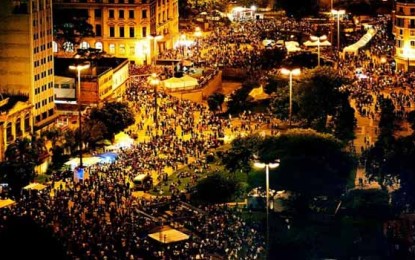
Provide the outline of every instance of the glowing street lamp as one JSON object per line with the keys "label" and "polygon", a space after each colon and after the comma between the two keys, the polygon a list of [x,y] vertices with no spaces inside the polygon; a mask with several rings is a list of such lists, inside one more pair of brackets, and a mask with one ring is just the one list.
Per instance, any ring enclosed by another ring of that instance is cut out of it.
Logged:
{"label": "glowing street lamp", "polygon": [[81,76],[81,71],[88,69],[90,67],[90,63],[83,63],[81,64],[71,65],[70,64],[69,69],[78,71],[77,72],[77,92],[76,90],[77,96],[78,110],[79,130],[79,156],[80,162],[78,167],[83,168],[82,147],[82,122],[81,105],[81,101],[80,97],[81,93],[81,81],[80,74]]}
{"label": "glowing street lamp", "polygon": [[289,75],[289,126],[291,126],[292,118],[292,78],[293,76],[297,76],[301,74],[301,70],[298,68],[290,70],[285,68],[283,68],[280,70],[283,75]]}
{"label": "glowing street lamp", "polygon": [[337,16],[337,50],[340,51],[340,24],[339,19],[340,21],[340,16],[345,14],[345,10],[338,10],[332,9],[331,12],[333,15]]}
{"label": "glowing street lamp", "polygon": [[195,29],[194,36],[196,37],[197,41],[197,51],[199,51],[199,38],[202,37],[203,33],[200,27],[196,27]]}
{"label": "glowing street lamp", "polygon": [[269,207],[270,209],[269,200],[269,169],[273,169],[278,167],[279,165],[279,160],[275,160],[274,162],[268,163],[259,162],[259,161],[254,162],[254,166],[257,168],[264,169],[265,167],[266,177],[266,219],[267,223],[266,230],[266,235],[267,251],[268,253],[269,247]]}
{"label": "glowing street lamp", "polygon": [[320,66],[320,46],[321,42],[323,42],[327,40],[327,36],[326,35],[318,36],[320,37],[312,35],[311,34],[310,38],[312,41],[316,41],[317,42],[318,52],[318,66]]}

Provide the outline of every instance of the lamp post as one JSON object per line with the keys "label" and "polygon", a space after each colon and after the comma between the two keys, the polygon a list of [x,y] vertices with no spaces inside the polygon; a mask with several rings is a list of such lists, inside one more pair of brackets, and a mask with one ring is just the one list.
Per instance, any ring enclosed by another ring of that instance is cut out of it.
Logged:
{"label": "lamp post", "polygon": [[78,71],[77,72],[77,92],[76,90],[77,96],[78,110],[79,130],[79,157],[80,161],[79,166],[81,168],[83,167],[82,148],[82,123],[81,102],[80,96],[81,86],[81,80],[80,76],[82,71],[87,69],[91,66],[90,65],[89,63],[81,63],[83,64],[78,64],[69,66],[69,69]]}
{"label": "lamp post", "polygon": [[149,35],[149,39],[152,39],[153,41],[153,57],[152,64],[155,65],[155,61],[157,56],[157,41],[162,39],[163,37],[163,35],[157,35],[156,33]]}
{"label": "lamp post", "polygon": [[152,73],[150,77],[149,78],[149,82],[152,87],[153,87],[154,91],[154,119],[156,130],[156,135],[158,135],[158,116],[157,112],[158,108],[157,99],[157,88],[160,82],[160,80],[157,75],[156,73]]}
{"label": "lamp post", "polygon": [[345,14],[345,10],[338,10],[332,9],[331,12],[332,14],[337,16],[337,48],[338,52],[340,49],[340,21],[339,23],[340,19],[340,15],[344,15]]}
{"label": "lamp post", "polygon": [[289,75],[289,126],[291,126],[292,118],[292,79],[293,75],[296,76],[300,75],[301,74],[301,70],[298,68],[290,70],[282,67],[281,72],[284,75]]}
{"label": "lamp post", "polygon": [[203,35],[202,31],[200,27],[196,27],[195,30],[194,35],[196,38],[196,47],[198,53],[199,51],[199,40],[202,35]]}
{"label": "lamp post", "polygon": [[312,41],[316,41],[317,42],[318,52],[318,66],[320,66],[320,46],[321,42],[324,42],[327,38],[327,36],[325,35],[319,36],[315,36],[311,35],[310,38]]}
{"label": "lamp post", "polygon": [[268,254],[269,248],[269,206],[270,208],[269,201],[269,169],[273,169],[278,167],[279,165],[279,160],[274,161],[276,162],[268,163],[258,162],[254,162],[254,166],[257,168],[264,169],[265,167],[266,179],[266,226],[266,236],[267,252]]}

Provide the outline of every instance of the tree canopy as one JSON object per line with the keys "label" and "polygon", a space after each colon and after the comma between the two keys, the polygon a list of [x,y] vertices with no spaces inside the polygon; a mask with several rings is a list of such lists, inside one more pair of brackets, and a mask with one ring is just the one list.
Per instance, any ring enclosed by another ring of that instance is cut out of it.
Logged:
{"label": "tree canopy", "polygon": [[261,137],[256,135],[235,139],[232,143],[232,147],[223,155],[222,162],[226,168],[234,172],[240,169],[246,172],[248,167],[252,166],[252,161],[255,154],[259,161],[267,163],[279,158],[280,162],[279,166],[275,171],[276,179],[279,187],[297,193],[310,195],[331,194],[343,192],[350,175],[351,170],[354,166],[354,160],[352,156],[343,150],[343,144],[332,135],[319,133],[314,130],[308,129],[294,129],[278,136]]}
{"label": "tree canopy", "polygon": [[[127,127],[135,123],[134,115],[127,103],[119,102],[107,102],[100,108],[93,108],[89,116],[89,120],[94,120],[97,122],[101,122],[106,127],[106,133],[101,133],[108,139],[113,139],[114,135],[123,130]],[[105,130],[104,128],[100,128],[102,132]],[[96,132],[95,134],[95,138],[98,138]],[[92,128],[91,128],[91,130],[97,130]]]}

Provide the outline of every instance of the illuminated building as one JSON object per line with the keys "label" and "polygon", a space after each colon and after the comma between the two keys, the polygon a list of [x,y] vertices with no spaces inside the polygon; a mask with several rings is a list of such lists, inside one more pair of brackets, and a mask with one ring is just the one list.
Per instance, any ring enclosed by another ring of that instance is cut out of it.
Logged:
{"label": "illuminated building", "polygon": [[[55,0],[53,4],[54,6],[54,14],[64,11],[69,12],[74,9],[78,13],[84,13],[88,23],[93,27],[94,36],[81,37],[78,42],[58,41],[55,36],[54,49],[56,56],[68,56],[73,55],[77,48],[94,48],[102,50],[108,55],[117,57],[126,58],[138,64],[151,64],[152,58],[156,56],[161,50],[173,48],[173,44],[178,36],[178,0]],[[162,36],[161,40],[157,40],[157,44],[153,44],[153,40],[156,35]]]}
{"label": "illuminated building", "polygon": [[4,95],[0,93],[0,161],[4,161],[4,155],[8,145],[14,142],[17,138],[21,138],[28,137],[33,131],[32,111],[33,105],[29,101],[28,96],[22,95],[14,95],[4,94]]}
{"label": "illuminated building", "polygon": [[28,96],[28,102],[32,105],[33,125],[35,131],[51,125],[56,117],[54,98],[53,85],[54,74],[53,70],[52,31],[52,7],[51,0],[4,0],[1,5],[0,12],[0,68],[1,74],[0,89],[3,94]]}
{"label": "illuminated building", "polygon": [[400,0],[396,2],[395,9],[393,13],[393,33],[395,37],[395,56],[396,68],[397,70],[412,71],[414,70],[415,62],[415,0],[408,0],[406,1]]}

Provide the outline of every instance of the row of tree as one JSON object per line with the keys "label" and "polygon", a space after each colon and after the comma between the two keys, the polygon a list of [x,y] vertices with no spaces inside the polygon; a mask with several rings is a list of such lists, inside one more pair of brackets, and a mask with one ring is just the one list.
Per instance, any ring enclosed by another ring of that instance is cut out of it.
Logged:
{"label": "row of tree", "polygon": [[[0,163],[0,182],[6,182],[15,194],[19,194],[21,188],[22,188],[35,178],[35,167],[43,162],[52,154],[52,162],[48,170],[60,170],[64,163],[71,156],[77,155],[79,151],[79,143],[81,142],[83,147],[95,149],[97,144],[100,140],[107,139],[112,141],[115,135],[135,122],[134,115],[127,103],[117,102],[109,102],[100,107],[93,108],[83,121],[82,136],[79,136],[80,133],[79,128],[74,130],[70,129],[63,130],[55,128],[42,132],[41,136],[33,136],[29,138],[18,139],[13,143],[8,146],[5,152],[5,161]],[[46,149],[50,146],[50,152]],[[50,141],[50,145],[46,144]]]}

